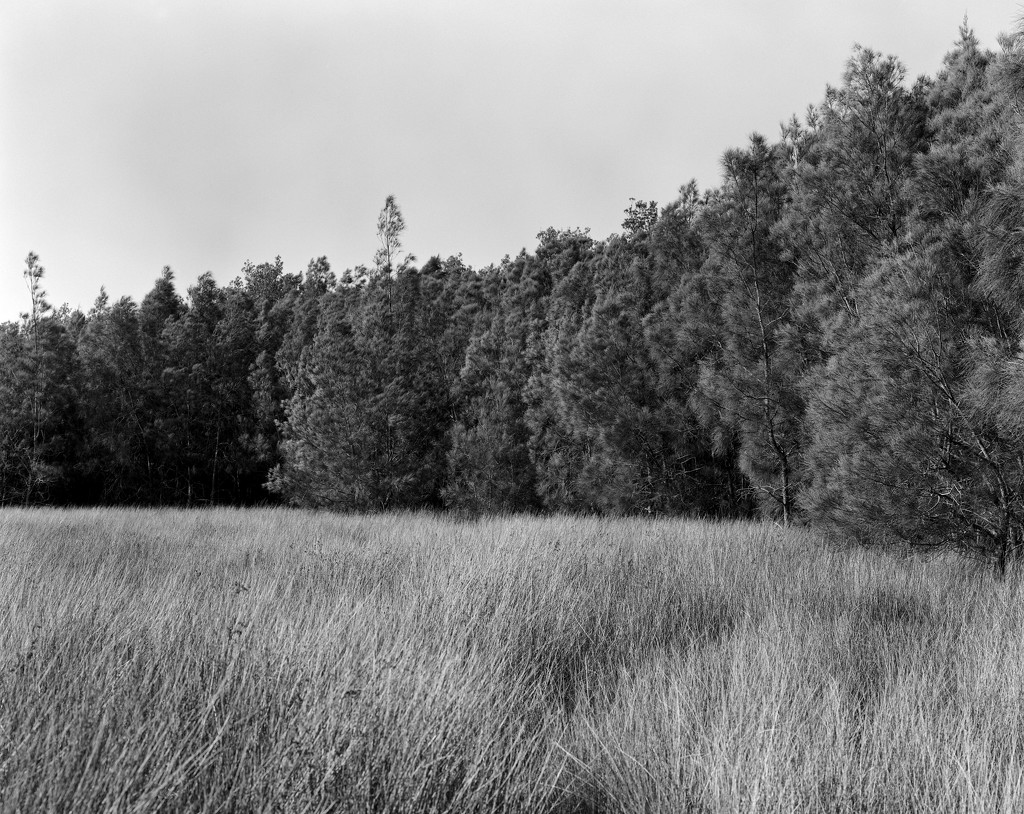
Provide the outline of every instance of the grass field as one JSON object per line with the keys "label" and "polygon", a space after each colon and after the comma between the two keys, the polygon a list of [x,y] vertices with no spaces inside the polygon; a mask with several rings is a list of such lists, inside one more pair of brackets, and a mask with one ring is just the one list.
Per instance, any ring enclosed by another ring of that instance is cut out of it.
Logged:
{"label": "grass field", "polygon": [[354,517],[275,510],[243,511],[1,510],[0,520],[0,807],[4,811],[552,811],[1007,812],[1024,810],[1024,597],[1017,581],[1000,582],[953,560],[921,561],[868,552],[824,550],[808,535],[763,525],[650,520],[500,518],[471,522],[424,515]]}

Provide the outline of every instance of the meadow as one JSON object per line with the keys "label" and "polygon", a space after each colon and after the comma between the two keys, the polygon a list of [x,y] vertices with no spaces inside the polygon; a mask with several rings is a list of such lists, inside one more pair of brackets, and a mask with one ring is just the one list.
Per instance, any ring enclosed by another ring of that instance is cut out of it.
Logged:
{"label": "meadow", "polygon": [[347,516],[280,510],[0,510],[0,811],[756,812],[1024,811],[1024,599],[1018,579],[999,580],[959,560],[826,547],[810,533],[754,523],[708,524],[684,520],[502,517],[471,521],[424,514]]}

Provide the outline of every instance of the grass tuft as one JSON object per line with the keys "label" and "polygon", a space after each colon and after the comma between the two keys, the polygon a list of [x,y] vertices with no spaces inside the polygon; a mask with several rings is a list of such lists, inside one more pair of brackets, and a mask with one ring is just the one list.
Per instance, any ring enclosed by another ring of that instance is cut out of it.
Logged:
{"label": "grass tuft", "polygon": [[2,511],[0,524],[0,811],[401,811],[406,812],[1012,811],[1024,809],[1024,670],[1024,607],[1019,580],[996,581],[946,560],[895,559],[876,552],[828,550],[802,532],[755,524],[705,524],[675,520],[506,517],[465,521],[431,515],[339,516],[280,510],[217,510],[197,512],[136,510]]}

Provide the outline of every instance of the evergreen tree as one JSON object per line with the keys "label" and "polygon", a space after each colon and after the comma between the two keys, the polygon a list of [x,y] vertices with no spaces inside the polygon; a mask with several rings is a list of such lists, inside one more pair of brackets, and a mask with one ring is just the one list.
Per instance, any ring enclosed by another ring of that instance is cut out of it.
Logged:
{"label": "evergreen tree", "polygon": [[361,292],[353,288],[343,288],[317,299],[319,315],[314,341],[302,354],[293,375],[294,391],[286,409],[287,418],[282,430],[282,461],[271,473],[268,487],[294,505],[355,509],[366,507],[368,501],[355,468],[360,460],[357,420],[353,407],[354,395],[362,388],[363,376],[353,337],[353,302],[357,302]]}
{"label": "evergreen tree", "polygon": [[170,428],[180,447],[174,471],[177,502],[217,502],[221,496],[233,495],[235,500],[248,503],[258,498],[262,479],[254,442],[257,429],[248,377],[256,358],[255,318],[251,301],[241,287],[218,288],[210,274],[203,274],[189,292],[189,306],[183,315],[164,330],[173,364],[164,371],[174,397]]}
{"label": "evergreen tree", "polygon": [[[864,335],[857,323],[866,313],[861,304],[873,287],[865,282],[907,245],[909,219],[914,198],[911,187],[917,160],[927,149],[927,83],[922,81],[909,90],[905,85],[905,68],[895,59],[858,46],[848,63],[839,88],[828,87],[824,102],[809,113],[806,131],[793,124],[783,132],[792,164],[790,175],[791,203],[773,233],[796,265],[793,321],[804,344],[801,391],[811,417],[803,478],[819,484],[838,463],[813,417],[829,412],[829,406],[817,403],[831,392],[832,378],[842,370],[837,359]],[[816,513],[814,499],[802,503]]]}
{"label": "evergreen tree", "polygon": [[255,327],[253,339],[255,356],[249,368],[248,383],[252,396],[253,432],[250,440],[254,468],[266,477],[272,469],[280,463],[280,428],[285,420],[285,405],[292,394],[281,364],[281,352],[293,320],[301,289],[301,276],[286,273],[279,255],[274,262],[257,265],[247,262],[243,267],[239,286],[253,304]]}
{"label": "evergreen tree", "polygon": [[146,399],[146,367],[138,309],[130,298],[123,298],[111,306],[105,291],[101,291],[76,346],[82,367],[82,412],[84,423],[84,446],[80,463],[81,474],[80,497],[88,502],[134,504],[147,502],[151,497],[147,492],[147,472],[150,464],[147,426],[151,420]]}
{"label": "evergreen tree", "polygon": [[764,511],[788,524],[794,519],[801,472],[803,404],[799,389],[805,354],[794,323],[793,292],[797,268],[776,235],[789,200],[784,174],[786,155],[755,134],[748,149],[727,151],[723,160],[724,184],[702,208],[700,227],[710,252],[702,273],[706,278],[705,301],[690,303],[717,315],[716,348],[701,361],[699,379],[691,400],[704,426],[721,437],[735,437],[739,464]]}
{"label": "evergreen tree", "polygon": [[[555,476],[547,490],[558,497],[548,498],[548,505],[606,512],[688,512],[708,514],[717,512],[702,479],[709,446],[701,447],[699,429],[690,410],[680,410],[674,383],[662,377],[659,365],[664,348],[657,347],[647,326],[658,319],[655,312],[668,298],[686,269],[702,257],[699,245],[677,265],[659,262],[660,242],[677,240],[670,229],[692,230],[691,219],[669,216],[661,226],[648,218],[642,230],[636,227],[626,239],[615,237],[563,278],[554,296],[546,345],[547,388],[543,400],[554,428],[548,430],[561,444],[552,460],[573,461],[573,467],[547,467],[546,472]],[[688,188],[683,194],[697,194]]]}
{"label": "evergreen tree", "polygon": [[274,474],[273,487],[295,502],[355,509],[381,509],[439,505],[445,470],[445,454],[451,410],[445,360],[440,351],[450,315],[443,306],[443,283],[436,275],[439,263],[430,264],[426,276],[411,266],[409,257],[396,266],[403,222],[396,203],[389,197],[379,219],[379,237],[383,246],[377,257],[377,273],[362,284],[344,286],[328,299],[310,351],[302,354],[298,370],[310,386],[297,388],[290,406],[284,446],[285,462]]}
{"label": "evergreen tree", "polygon": [[554,504],[556,491],[564,479],[560,471],[565,464],[558,451],[557,427],[545,401],[546,375],[544,346],[553,291],[590,251],[593,243],[586,230],[548,230],[538,235],[539,245],[535,255],[524,252],[487,273],[495,286],[493,313],[480,320],[469,343],[458,389],[460,412],[452,430],[446,505],[470,512],[538,509],[541,499]]}
{"label": "evergreen tree", "polygon": [[505,297],[499,295],[494,312],[482,316],[467,346],[465,364],[461,371],[456,391],[460,406],[457,419],[451,428],[447,478],[443,494],[446,505],[457,510],[473,512],[503,512],[537,509],[534,471],[528,452],[529,432],[524,421],[526,406],[522,396],[527,376],[521,357],[516,357],[513,350],[520,339],[512,315],[504,312]]}
{"label": "evergreen tree", "polygon": [[30,308],[22,317],[21,326],[6,326],[0,338],[0,363],[8,374],[0,378],[0,503],[38,504],[48,502],[65,502],[68,498],[80,436],[77,389],[80,379],[73,341],[68,329],[69,313],[53,313],[41,284],[45,271],[34,253],[29,253],[23,275],[29,292]]}
{"label": "evergreen tree", "polygon": [[810,410],[813,480],[804,500],[812,515],[864,540],[898,538],[919,545],[952,547],[992,559],[1001,572],[1020,546],[1024,476],[1019,453],[1024,434],[1004,408],[1003,395],[1013,392],[1017,347],[1001,304],[985,299],[986,214],[992,189],[1006,175],[1006,150],[1001,147],[1008,107],[990,80],[993,55],[982,53],[967,28],[927,96],[933,149],[916,159],[916,176],[909,181],[908,197],[916,202],[901,251],[890,260],[877,260],[856,293],[863,305],[856,326],[847,332],[847,345],[832,357]]}
{"label": "evergreen tree", "polygon": [[840,88],[828,87],[824,102],[809,114],[809,131],[800,139],[791,183],[793,200],[785,222],[778,227],[780,234],[793,248],[793,258],[799,262],[804,307],[813,315],[823,355],[842,345],[842,329],[860,313],[855,292],[874,261],[882,257],[903,237],[912,201],[907,183],[913,177],[916,157],[927,148],[925,86],[922,82],[909,91],[905,86],[905,69],[898,60],[858,46],[847,64]]}
{"label": "evergreen tree", "polygon": [[657,276],[670,288],[666,297],[655,305],[644,324],[644,335],[657,378],[656,391],[661,402],[661,427],[668,444],[666,456],[678,484],[674,491],[678,503],[667,504],[666,511],[689,511],[708,516],[748,515],[752,509],[748,481],[739,469],[735,434],[722,421],[706,427],[700,423],[692,397],[698,382],[701,362],[721,347],[721,320],[711,292],[712,278],[703,272],[709,249],[700,227],[702,211],[708,202],[708,194],[700,194],[694,181],[681,188],[679,198],[662,213],[651,243],[651,261]]}

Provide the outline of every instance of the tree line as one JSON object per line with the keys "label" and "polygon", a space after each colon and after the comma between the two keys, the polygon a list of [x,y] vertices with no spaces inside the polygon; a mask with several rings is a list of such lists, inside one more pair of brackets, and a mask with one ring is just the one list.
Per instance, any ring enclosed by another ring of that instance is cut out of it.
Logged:
{"label": "tree line", "polygon": [[632,200],[620,233],[598,241],[585,229],[545,230],[535,248],[477,271],[455,256],[418,265],[402,248],[404,221],[395,198],[388,197],[377,224],[381,248],[371,264],[336,275],[322,256],[300,274],[286,272],[281,261],[246,265],[226,287],[204,274],[182,298],[167,267],[140,303],[101,294],[88,314],[47,304],[38,257],[30,254],[24,271],[31,305],[19,322],[0,325],[0,504],[249,504],[268,501],[359,511],[425,507],[470,512],[557,511],[770,517],[782,523],[813,522],[860,539],[950,547],[994,561],[1001,570],[1024,549],[1024,358],[1021,353],[1024,306],[1024,38],[1003,38],[999,53],[984,50],[966,25],[937,75],[909,82],[900,60],[857,46],[839,83],[771,141],[759,135],[723,155],[721,185],[703,192],[691,181],[668,206]]}

